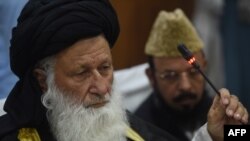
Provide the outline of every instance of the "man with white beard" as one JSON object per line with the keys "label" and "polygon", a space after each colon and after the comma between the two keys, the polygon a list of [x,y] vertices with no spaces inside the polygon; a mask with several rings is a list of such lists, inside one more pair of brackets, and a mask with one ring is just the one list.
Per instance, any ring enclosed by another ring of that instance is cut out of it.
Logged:
{"label": "man with white beard", "polygon": [[[120,98],[118,94],[108,93],[100,97],[98,96],[90,98],[92,101],[79,101],[75,98],[70,97],[70,95],[75,95],[68,92],[62,91],[55,85],[54,78],[54,74],[52,69],[49,69],[47,82],[48,88],[47,92],[42,96],[43,104],[48,110],[47,114],[48,120],[51,126],[52,131],[58,140],[63,141],[70,141],[68,140],[78,141],[82,139],[89,141],[101,141],[99,140],[108,141],[114,140],[119,141],[125,141],[124,132],[126,128],[126,124],[128,125],[125,113],[120,104],[121,103]],[[91,108],[91,104],[99,103],[104,101],[108,103],[100,108]]]}
{"label": "man with white beard", "polygon": [[[91,98],[91,102],[85,101],[81,102],[76,99],[78,98],[70,97],[70,95],[75,95],[68,92],[62,91],[55,85],[54,80],[53,70],[47,73],[48,77],[47,81],[48,89],[46,93],[42,96],[43,104],[48,110],[47,117],[49,122],[51,126],[52,131],[58,140],[63,141],[70,141],[68,140],[78,141],[82,139],[89,141],[93,140],[98,141],[102,140],[105,141],[115,140],[120,141],[125,141],[124,130],[125,132],[127,122],[126,118],[125,113],[121,107],[120,103],[120,98],[118,94],[108,93],[101,97],[97,96]],[[99,103],[104,101],[108,103],[100,108],[91,108],[91,104]]]}
{"label": "man with white beard", "polygon": [[[17,27],[13,31],[10,52],[12,70],[20,79],[12,90],[6,101],[4,108],[7,114],[0,117],[0,140],[3,141],[145,141],[176,141],[175,137],[145,122],[126,112],[121,108],[120,95],[112,91],[113,75],[113,68],[111,50],[119,34],[119,25],[116,14],[113,8],[107,0],[31,0],[24,8],[19,18]],[[207,128],[202,128],[194,140],[198,141],[215,139],[214,140],[223,141],[223,125],[230,123],[238,124],[247,123],[248,113],[238,99],[231,96],[227,90],[221,89],[221,97],[215,97],[214,102],[208,114],[208,119]]]}

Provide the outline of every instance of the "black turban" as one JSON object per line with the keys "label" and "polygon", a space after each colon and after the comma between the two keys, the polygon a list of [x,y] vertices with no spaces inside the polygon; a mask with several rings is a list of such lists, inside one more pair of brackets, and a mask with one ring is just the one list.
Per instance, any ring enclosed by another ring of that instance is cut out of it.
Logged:
{"label": "black turban", "polygon": [[11,69],[17,76],[22,77],[27,71],[31,67],[40,60],[48,56],[55,54],[69,46],[80,39],[96,36],[103,33],[112,48],[119,34],[119,25],[116,14],[109,2],[105,0],[31,0],[24,8],[18,20],[18,24],[16,28],[14,28],[11,43],[10,51]]}
{"label": "black turban", "polygon": [[34,65],[40,60],[48,56],[54,55],[81,39],[92,37],[103,34],[111,47],[112,47],[117,39],[119,32],[119,25],[116,13],[108,0],[30,0],[25,6],[18,20],[17,26],[13,29],[13,33],[11,41],[10,53],[11,67],[13,71],[20,79],[10,93],[5,103],[4,110],[8,113],[9,123],[13,125],[12,127],[9,126],[5,128],[18,128],[24,126],[34,126],[39,124],[46,119],[45,114],[46,109],[41,103],[41,98],[42,92],[37,81],[32,74],[32,70],[34,69]]}

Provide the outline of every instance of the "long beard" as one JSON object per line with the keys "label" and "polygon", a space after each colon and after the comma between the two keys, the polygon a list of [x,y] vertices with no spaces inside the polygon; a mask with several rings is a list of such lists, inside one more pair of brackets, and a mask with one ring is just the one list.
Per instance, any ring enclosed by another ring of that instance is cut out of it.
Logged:
{"label": "long beard", "polygon": [[126,139],[125,135],[126,131],[127,122],[126,115],[125,111],[121,107],[120,98],[118,94],[111,94],[109,101],[105,106],[98,108],[87,108],[82,104],[76,104],[75,98],[69,97],[69,93],[62,92],[53,84],[51,84],[47,92],[43,96],[42,101],[44,106],[48,109],[47,116],[53,134],[58,141],[113,141],[125,141]]}

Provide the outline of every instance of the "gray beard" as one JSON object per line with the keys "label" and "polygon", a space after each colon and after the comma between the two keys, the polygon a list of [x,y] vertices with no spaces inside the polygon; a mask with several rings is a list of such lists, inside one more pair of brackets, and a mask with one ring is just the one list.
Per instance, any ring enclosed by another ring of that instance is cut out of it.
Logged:
{"label": "gray beard", "polygon": [[47,113],[47,117],[53,136],[59,141],[126,141],[126,136],[125,136],[128,123],[127,120],[125,111],[122,109],[121,102],[120,98],[118,94],[111,94],[109,101],[105,106],[98,108],[87,108],[82,104],[76,104],[76,98],[68,97],[72,95],[72,94],[60,91],[53,83],[49,85],[48,91],[43,95],[42,100],[43,105],[48,109]]}

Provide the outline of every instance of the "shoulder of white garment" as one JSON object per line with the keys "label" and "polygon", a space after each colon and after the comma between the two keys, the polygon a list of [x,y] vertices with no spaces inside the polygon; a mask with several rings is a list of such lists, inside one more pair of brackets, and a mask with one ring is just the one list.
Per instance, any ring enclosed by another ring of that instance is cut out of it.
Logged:
{"label": "shoulder of white garment", "polygon": [[205,124],[201,127],[200,127],[194,136],[192,140],[193,141],[212,141],[212,139],[208,132],[207,127],[207,123]]}

